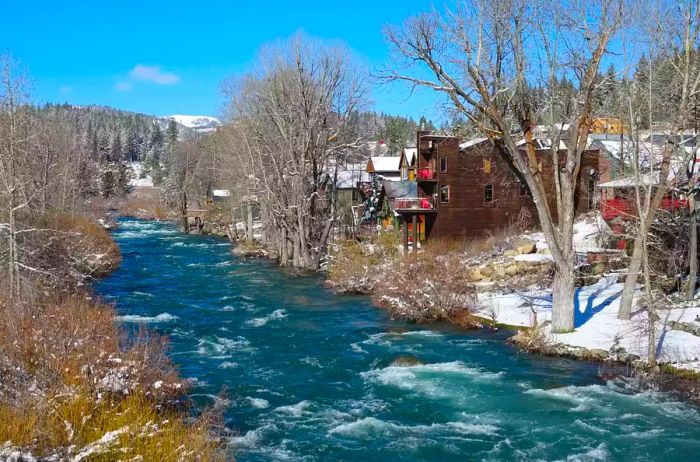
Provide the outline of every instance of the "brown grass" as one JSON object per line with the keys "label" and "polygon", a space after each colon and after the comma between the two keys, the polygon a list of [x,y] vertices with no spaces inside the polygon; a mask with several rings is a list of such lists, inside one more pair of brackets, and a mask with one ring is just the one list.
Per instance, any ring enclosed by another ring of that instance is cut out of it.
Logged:
{"label": "brown grass", "polygon": [[474,289],[471,285],[468,275],[468,268],[459,261],[460,256],[456,254],[438,255],[431,252],[424,252],[417,255],[406,256],[401,263],[384,272],[374,290],[374,299],[376,303],[389,309],[395,317],[421,322],[450,321],[465,327],[472,326],[470,314],[474,303]]}
{"label": "brown grass", "polygon": [[381,265],[391,265],[398,262],[398,248],[399,242],[398,235],[391,233],[384,233],[370,241],[366,241],[361,243],[354,240],[348,240],[341,243],[336,251],[332,253],[328,274],[328,284],[339,292],[348,293],[370,293],[378,279],[382,274]]}
{"label": "brown grass", "polygon": [[[0,309],[4,315],[0,318],[0,441],[7,441],[43,457],[56,452],[63,458],[69,446],[83,447],[102,437],[105,433],[125,427],[130,427],[105,453],[89,460],[114,460],[129,455],[128,460],[140,454],[144,460],[220,460],[219,445],[210,433],[214,420],[210,414],[189,424],[185,423],[177,402],[186,390],[186,383],[181,380],[166,353],[167,340],[146,330],[128,338],[115,323],[115,313],[111,306],[99,303],[84,295],[77,294],[68,296],[50,296],[37,305],[20,308],[8,306],[6,301],[0,298]],[[116,376],[120,385],[117,390],[110,385]]]}

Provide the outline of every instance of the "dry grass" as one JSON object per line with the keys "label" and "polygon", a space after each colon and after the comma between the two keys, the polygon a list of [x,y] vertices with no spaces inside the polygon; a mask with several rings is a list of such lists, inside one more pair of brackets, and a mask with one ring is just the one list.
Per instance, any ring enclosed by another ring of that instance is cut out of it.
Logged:
{"label": "dry grass", "polygon": [[140,188],[129,194],[122,200],[116,206],[122,216],[138,218],[163,220],[177,218],[178,213],[170,207],[167,204],[158,188]]}
{"label": "dry grass", "polygon": [[78,215],[64,214],[47,214],[33,219],[30,224],[31,228],[36,230],[22,235],[22,240],[19,244],[24,250],[22,263],[36,270],[30,276],[53,287],[73,287],[84,280],[86,276],[97,277],[107,274],[119,265],[121,258],[119,248],[108,233],[103,227],[89,219]]}
{"label": "dry grass", "polygon": [[473,287],[469,284],[468,268],[461,263],[457,254],[436,254],[432,252],[425,252],[417,255],[410,255],[404,258],[401,264],[388,269],[382,276],[374,291],[374,299],[376,303],[389,309],[395,317],[421,322],[449,321],[467,328],[477,324],[471,317],[471,312],[475,303]]}
{"label": "dry grass", "polygon": [[398,248],[399,244],[398,234],[390,233],[384,233],[371,241],[359,242],[352,240],[342,242],[337,250],[332,253],[328,274],[328,284],[339,292],[348,293],[370,293],[376,283],[378,278],[382,276],[382,267],[386,265],[390,266],[397,263],[399,254]]}
{"label": "dry grass", "polygon": [[46,456],[55,453],[66,457],[69,446],[76,446],[73,454],[111,431],[129,427],[104,454],[94,456],[89,460],[111,460],[128,454],[128,460],[139,455],[145,460],[217,460],[219,445],[210,435],[212,416],[207,415],[187,425],[177,403],[187,388],[166,354],[167,342],[162,338],[146,330],[128,338],[115,323],[115,313],[111,306],[98,303],[82,294],[66,296],[51,296],[35,306],[11,307],[0,297],[0,309],[4,313],[0,320],[0,441],[8,441],[37,455]]}
{"label": "dry grass", "polygon": [[[76,455],[92,447],[94,451],[88,460],[95,461],[131,460],[160,461],[206,461],[225,460],[220,448],[212,442],[211,428],[217,425],[218,418],[211,415],[202,416],[193,423],[184,423],[178,413],[158,409],[153,400],[141,394],[133,394],[117,401],[106,400],[97,401],[88,393],[79,392],[66,396],[58,396],[39,408],[22,409],[0,404],[0,440],[10,441],[13,445],[31,449],[34,455],[46,456],[55,454],[62,458]],[[118,436],[110,443],[103,439],[111,432],[116,432]],[[102,444],[94,444],[102,439],[106,442]]]}

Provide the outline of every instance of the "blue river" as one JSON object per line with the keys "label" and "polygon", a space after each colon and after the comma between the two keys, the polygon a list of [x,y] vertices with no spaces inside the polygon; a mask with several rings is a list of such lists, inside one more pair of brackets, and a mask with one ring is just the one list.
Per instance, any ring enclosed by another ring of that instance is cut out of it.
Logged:
{"label": "blue river", "polygon": [[[460,332],[445,326],[418,326],[390,320],[384,311],[374,308],[366,297],[337,296],[324,288],[320,277],[292,277],[268,261],[239,259],[231,254],[231,244],[215,237],[183,235],[171,224],[123,219],[114,234],[124,256],[120,269],[96,284],[96,293],[115,304],[125,326],[143,323],[170,338],[170,354],[184,376],[195,380],[191,395],[195,404],[223,406],[227,427],[236,432],[230,438],[231,455],[240,461],[295,460],[321,461],[468,460],[552,460],[579,461],[635,460],[689,461],[700,459],[700,414],[697,408],[660,393],[632,393],[620,385],[597,380],[597,365],[519,353],[504,343],[506,333]],[[421,365],[393,366],[391,362],[402,355],[420,359]]]}

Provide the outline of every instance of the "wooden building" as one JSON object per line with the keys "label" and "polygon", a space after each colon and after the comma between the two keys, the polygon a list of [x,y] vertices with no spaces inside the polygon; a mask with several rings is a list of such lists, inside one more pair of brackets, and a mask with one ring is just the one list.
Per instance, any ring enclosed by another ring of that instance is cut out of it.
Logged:
{"label": "wooden building", "polygon": [[[435,238],[458,239],[473,237],[517,224],[529,225],[537,222],[536,210],[528,188],[502,156],[497,145],[484,137],[460,144],[457,137],[418,132],[415,171],[416,197],[403,197],[393,200],[392,207],[403,222],[404,243]],[[576,199],[577,212],[581,213],[597,208],[596,198],[597,190],[595,186],[601,177],[606,178],[609,166],[597,155],[597,151],[586,151],[582,158],[582,165]],[[546,140],[538,140],[536,146],[546,190],[553,191],[551,173],[550,149]],[[551,199],[552,210],[557,210],[552,196]],[[525,157],[525,145],[522,152]]]}

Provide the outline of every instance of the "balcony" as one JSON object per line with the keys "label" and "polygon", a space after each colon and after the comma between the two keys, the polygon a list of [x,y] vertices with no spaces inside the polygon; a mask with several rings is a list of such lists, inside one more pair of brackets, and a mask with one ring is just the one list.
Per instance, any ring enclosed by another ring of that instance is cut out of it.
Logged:
{"label": "balcony", "polygon": [[428,168],[419,168],[417,171],[417,181],[437,181],[437,171],[431,168],[427,167]]}
{"label": "balcony", "polygon": [[392,207],[396,212],[411,211],[435,211],[436,209],[434,198],[422,197],[420,198],[397,198],[392,203]]}
{"label": "balcony", "polygon": [[[637,214],[637,207],[635,199],[619,198],[602,200],[601,212],[604,220],[609,221],[614,219],[619,216],[626,218],[635,217]],[[688,203],[687,199],[681,199],[669,196],[667,196],[662,199],[659,209],[673,212],[688,208]]]}

